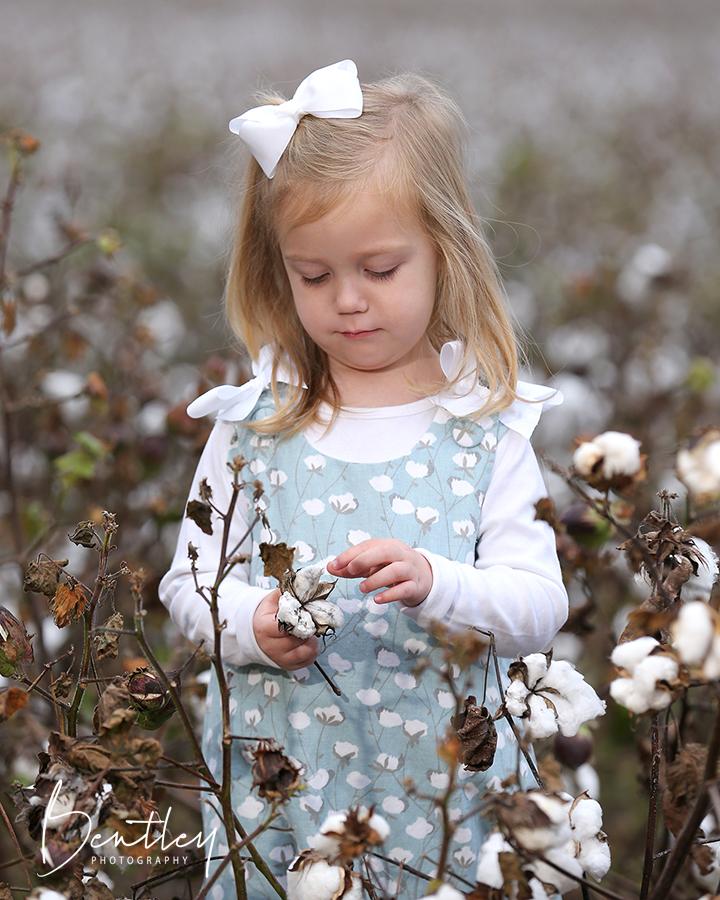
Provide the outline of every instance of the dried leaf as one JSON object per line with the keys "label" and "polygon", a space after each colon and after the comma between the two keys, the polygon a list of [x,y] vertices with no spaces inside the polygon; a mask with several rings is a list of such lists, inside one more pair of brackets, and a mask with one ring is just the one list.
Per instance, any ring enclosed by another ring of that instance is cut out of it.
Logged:
{"label": "dried leaf", "polygon": [[34,660],[34,653],[29,641],[31,636],[27,635],[24,625],[4,607],[0,606],[0,674],[4,677],[11,677],[22,664],[31,664]]}
{"label": "dried leaf", "polygon": [[[121,634],[104,631],[98,631],[93,635],[93,639],[97,658],[101,660],[107,658],[115,658],[118,653],[118,645]],[[103,628],[114,629],[122,629],[124,623],[123,616],[117,611],[103,623]]]}
{"label": "dried leaf", "polygon": [[206,478],[201,480],[199,487],[199,491],[200,497],[202,501],[208,503],[212,498],[212,489]]}
{"label": "dried leaf", "polygon": [[56,560],[39,558],[29,563],[24,579],[23,590],[27,592],[36,592],[51,598],[55,595],[61,574],[61,567],[68,566],[68,559]]}
{"label": "dried leaf", "polygon": [[114,900],[114,893],[97,877],[92,877],[85,881],[83,885],[84,889],[82,897],[82,900]]}
{"label": "dried leaf", "polygon": [[0,882],[0,900],[14,900],[12,892],[9,885],[4,882]]}
{"label": "dried leaf", "polygon": [[58,628],[66,627],[73,619],[77,620],[81,617],[87,604],[88,599],[82,586],[77,583],[73,585],[66,583],[58,585],[57,592],[49,604],[56,624]]}
{"label": "dried leaf", "polygon": [[73,533],[68,535],[68,538],[77,545],[90,549],[95,549],[98,545],[98,539],[94,529],[94,523],[91,521],[83,521],[78,523]]}
{"label": "dried leaf", "polygon": [[676,837],[682,829],[688,816],[693,808],[703,781],[707,759],[707,747],[697,743],[689,743],[666,768],[666,787],[662,798],[661,809],[666,824],[671,833]]}
{"label": "dried leaf", "polygon": [[29,698],[29,693],[25,690],[15,687],[10,687],[0,691],[0,722],[4,722],[19,709],[23,708],[27,705]]}
{"label": "dried leaf", "polygon": [[118,676],[107,686],[100,698],[93,714],[93,730],[99,737],[103,746],[115,746],[118,741],[123,741],[134,721],[135,717],[134,711],[130,708],[130,697],[122,678]]}
{"label": "dried leaf", "polygon": [[485,771],[492,765],[497,745],[497,732],[492,716],[487,708],[477,706],[475,696],[470,696],[465,699],[462,712],[453,721],[457,736],[460,742],[462,753],[461,758],[466,769],[472,771]]}
{"label": "dried leaf", "polygon": [[72,674],[68,671],[63,673],[49,685],[49,690],[52,696],[56,699],[63,699],[69,696],[73,682]]}
{"label": "dried leaf", "polygon": [[209,535],[213,535],[212,520],[212,508],[208,503],[201,501],[193,500],[188,502],[186,512],[186,518],[190,519],[205,533]]}
{"label": "dried leaf", "polygon": [[620,637],[618,644],[644,636],[657,636],[665,630],[676,616],[674,612],[658,609],[656,603],[650,599],[645,601],[637,608],[628,615],[627,623]]}
{"label": "dried leaf", "polygon": [[277,544],[261,543],[259,548],[261,558],[264,564],[264,575],[276,578],[281,583],[286,573],[292,570],[292,565],[295,551],[293,547],[289,547],[283,542]]}

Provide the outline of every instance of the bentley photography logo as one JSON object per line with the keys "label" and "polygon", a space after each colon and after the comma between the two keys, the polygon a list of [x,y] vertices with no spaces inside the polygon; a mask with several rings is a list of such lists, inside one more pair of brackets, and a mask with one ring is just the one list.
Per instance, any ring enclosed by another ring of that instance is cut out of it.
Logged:
{"label": "bentley photography logo", "polygon": [[[171,839],[168,825],[172,809],[170,806],[163,820],[155,810],[147,819],[127,819],[127,826],[145,826],[136,839],[128,840],[117,831],[110,833],[107,828],[98,829],[93,816],[86,811],[67,808],[60,797],[63,784],[58,779],[49,798],[42,823],[41,851],[43,863],[55,867],[40,876],[51,875],[63,868],[80,854],[87,845],[93,852],[89,865],[115,864],[120,865],[144,864],[153,865],[164,864],[179,865],[187,861],[181,852],[194,845],[200,851],[207,845],[205,872],[207,878],[217,829],[213,829],[205,838],[201,832],[191,838],[184,833]],[[72,825],[77,827],[81,843],[72,854],[56,866],[48,845],[48,832],[52,843],[52,834],[66,827],[74,816],[82,817]]]}

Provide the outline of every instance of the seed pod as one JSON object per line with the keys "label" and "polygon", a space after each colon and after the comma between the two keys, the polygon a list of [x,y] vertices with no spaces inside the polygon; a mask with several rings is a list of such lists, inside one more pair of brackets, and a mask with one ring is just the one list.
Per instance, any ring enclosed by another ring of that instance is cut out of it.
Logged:
{"label": "seed pod", "polygon": [[[127,679],[127,686],[131,704],[136,713],[136,724],[140,727],[147,730],[156,730],[175,713],[175,706],[172,697],[154,672],[146,666],[142,666],[135,669]],[[182,687],[177,673],[167,673],[179,694]]]}

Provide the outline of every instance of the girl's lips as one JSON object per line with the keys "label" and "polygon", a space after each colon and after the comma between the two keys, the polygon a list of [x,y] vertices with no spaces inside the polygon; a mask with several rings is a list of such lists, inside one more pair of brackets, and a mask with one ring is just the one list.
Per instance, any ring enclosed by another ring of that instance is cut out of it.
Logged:
{"label": "girl's lips", "polygon": [[378,332],[380,329],[371,329],[373,330],[355,331],[344,331],[339,333],[346,338],[352,340],[364,338],[372,335]]}

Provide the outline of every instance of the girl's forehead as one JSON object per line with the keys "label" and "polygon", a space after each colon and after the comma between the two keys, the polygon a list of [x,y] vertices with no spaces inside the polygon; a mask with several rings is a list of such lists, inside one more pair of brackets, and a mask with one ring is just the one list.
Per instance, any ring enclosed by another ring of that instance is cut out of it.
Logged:
{"label": "girl's forehead", "polygon": [[377,184],[344,184],[334,191],[328,191],[326,187],[308,187],[294,192],[286,198],[278,210],[276,221],[277,236],[280,240],[295,228],[318,221],[328,216],[350,212],[359,203],[366,207],[370,203],[379,210],[402,220],[410,219],[417,223],[421,221],[417,202],[411,202],[404,192],[393,190]]}

